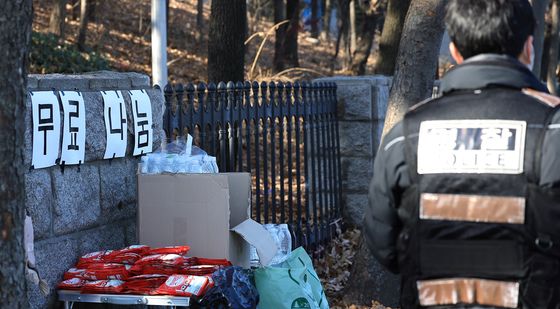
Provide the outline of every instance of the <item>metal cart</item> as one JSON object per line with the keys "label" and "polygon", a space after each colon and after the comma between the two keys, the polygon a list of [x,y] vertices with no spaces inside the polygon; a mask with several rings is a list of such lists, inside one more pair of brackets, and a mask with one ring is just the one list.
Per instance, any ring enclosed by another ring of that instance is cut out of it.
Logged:
{"label": "metal cart", "polygon": [[64,302],[64,308],[69,309],[73,308],[74,303],[101,303],[121,305],[137,305],[160,306],[164,306],[175,309],[179,307],[184,308],[189,308],[190,301],[190,297],[162,296],[141,295],[121,294],[83,294],[78,291],[64,290],[59,290],[58,292],[59,300]]}

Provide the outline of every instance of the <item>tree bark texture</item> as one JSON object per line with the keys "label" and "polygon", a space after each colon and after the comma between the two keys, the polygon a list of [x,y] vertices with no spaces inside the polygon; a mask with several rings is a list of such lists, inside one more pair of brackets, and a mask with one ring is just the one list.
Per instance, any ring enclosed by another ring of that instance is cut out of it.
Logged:
{"label": "tree bark texture", "polygon": [[71,10],[71,19],[73,20],[77,20],[79,16],[80,11],[79,13],[80,0],[70,0],[70,3],[72,7]]}
{"label": "tree bark texture", "polygon": [[311,25],[311,37],[316,38],[320,37],[319,36],[319,4],[319,0],[311,0],[311,21],[310,19]]}
{"label": "tree bark texture", "polygon": [[322,38],[325,42],[329,40],[330,30],[330,26],[331,18],[330,20],[332,9],[332,4],[331,0],[324,0],[322,1],[323,5],[323,19]]}
{"label": "tree bark texture", "polygon": [[84,51],[86,47],[86,41],[87,29],[89,20],[88,5],[89,0],[81,0],[80,5],[80,17],[79,30],[77,42],[78,49],[81,51]]}
{"label": "tree bark texture", "polygon": [[216,82],[223,81],[242,81],[244,78],[244,67],[245,47],[244,43],[247,28],[246,5],[246,0],[213,0],[211,4],[211,13],[209,25],[208,60],[208,80]]}
{"label": "tree bark texture", "polygon": [[197,27],[198,31],[202,31],[204,26],[204,17],[203,13],[204,5],[204,0],[198,0],[197,3]]}
{"label": "tree bark texture", "polygon": [[24,106],[27,78],[27,59],[32,21],[32,0],[23,0],[19,1],[0,1],[0,19],[4,22],[0,23],[0,45],[3,49],[3,55],[0,59],[0,71],[2,75],[0,79],[0,145],[0,195],[0,303],[2,308],[27,308],[25,269],[25,257],[23,243],[23,230],[25,209],[23,176]]}
{"label": "tree bark texture", "polygon": [[349,4],[348,0],[332,0],[337,2],[335,4],[337,11],[337,20],[338,32],[335,49],[335,53],[333,57],[333,61],[336,59],[340,51],[340,47],[343,37],[347,37],[348,33],[349,7],[348,9]]}
{"label": "tree bark texture", "polygon": [[397,55],[399,47],[402,32],[405,20],[410,4],[411,0],[389,0],[387,11],[379,44],[379,56],[376,64],[375,73],[390,76],[394,74]]}
{"label": "tree bark texture", "polygon": [[[283,24],[275,30],[275,44],[273,64],[275,73],[284,70],[285,66],[284,61],[284,43],[286,30],[288,26],[287,24]],[[286,7],[283,0],[274,0],[274,24],[277,24],[285,20],[286,20]]]}
{"label": "tree bark texture", "polygon": [[559,45],[560,41],[559,34],[560,29],[559,20],[559,4],[560,0],[552,0],[551,13],[551,26],[550,47],[548,51],[549,55],[548,56],[547,81],[547,86],[550,92],[555,95],[558,95],[558,86],[557,71],[558,63]]}
{"label": "tree bark texture", "polygon": [[549,4],[549,0],[531,0],[534,14],[537,22],[534,34],[534,50],[535,54],[533,72],[537,77],[541,76],[541,65],[543,57],[543,50],[544,42],[546,25],[545,18],[545,14]]}
{"label": "tree bark texture", "polygon": [[204,31],[204,0],[198,0],[197,3],[197,28],[196,39],[199,43],[202,42]]}
{"label": "tree bark texture", "polygon": [[53,3],[52,11],[51,11],[49,23],[49,32],[50,32],[61,38],[64,38],[65,28],[66,6],[66,0],[55,0]]}
{"label": "tree bark texture", "polygon": [[368,58],[369,58],[375,35],[378,28],[378,22],[381,17],[377,5],[372,4],[367,7],[362,7],[359,11],[359,18],[357,18],[358,37],[357,39],[356,48],[353,53],[351,69],[354,75],[364,75]]}
{"label": "tree bark texture", "polygon": [[299,67],[298,48],[298,38],[300,27],[300,0],[291,0],[286,2],[286,17],[290,19],[288,26],[286,29],[283,49],[284,53],[284,59],[286,67]]}
{"label": "tree bark texture", "polygon": [[350,0],[349,3],[349,19],[350,41],[350,54],[352,55],[356,48],[357,41],[356,20],[356,1],[354,0]]}
{"label": "tree bark texture", "polygon": [[438,59],[444,28],[443,16],[447,0],[412,0],[405,22],[400,43],[395,71],[389,97],[389,103],[383,131],[383,135],[391,129],[395,123],[402,119],[404,114],[409,107],[431,96],[438,63]]}

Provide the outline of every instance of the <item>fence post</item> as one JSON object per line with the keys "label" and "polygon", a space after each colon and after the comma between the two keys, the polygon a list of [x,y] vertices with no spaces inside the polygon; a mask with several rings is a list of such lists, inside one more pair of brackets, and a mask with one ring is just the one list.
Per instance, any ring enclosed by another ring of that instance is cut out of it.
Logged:
{"label": "fence post", "polygon": [[174,93],[173,88],[171,84],[167,84],[164,88],[165,106],[164,119],[163,123],[163,127],[167,137],[169,138],[173,134],[172,115],[173,117],[172,109],[172,105],[173,91]]}

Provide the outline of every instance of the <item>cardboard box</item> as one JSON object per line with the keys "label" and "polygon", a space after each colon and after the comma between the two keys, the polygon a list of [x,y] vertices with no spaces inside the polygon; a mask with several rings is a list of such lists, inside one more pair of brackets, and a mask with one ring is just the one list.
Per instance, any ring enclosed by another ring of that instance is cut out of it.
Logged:
{"label": "cardboard box", "polygon": [[[189,245],[191,249],[188,255],[210,258],[227,258],[235,265],[249,267],[249,244],[239,235],[230,230],[250,218],[250,175],[246,173],[221,173],[219,174],[138,174],[138,236],[139,243],[155,247],[175,245]],[[248,238],[256,237],[255,242],[260,243],[265,243],[272,239],[260,239],[263,233],[253,227]]]}

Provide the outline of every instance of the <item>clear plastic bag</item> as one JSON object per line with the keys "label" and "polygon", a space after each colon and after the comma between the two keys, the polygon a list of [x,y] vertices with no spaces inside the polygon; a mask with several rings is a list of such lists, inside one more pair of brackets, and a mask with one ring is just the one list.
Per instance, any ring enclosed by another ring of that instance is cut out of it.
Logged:
{"label": "clear plastic bag", "polygon": [[209,156],[205,151],[198,147],[192,145],[193,138],[188,134],[187,138],[181,137],[166,144],[162,151],[148,154],[142,157],[141,161],[142,163],[141,173],[146,174],[177,173],[219,173],[215,157]]}
{"label": "clear plastic bag", "polygon": [[[289,256],[292,250],[292,241],[290,232],[287,224],[264,224],[265,229],[267,230],[273,239],[278,249],[277,253],[270,262],[269,265],[273,265],[281,263],[285,261]],[[260,261],[255,247],[251,245],[250,252],[250,258],[251,266],[256,267],[260,267]],[[268,266],[267,264],[262,266]]]}

